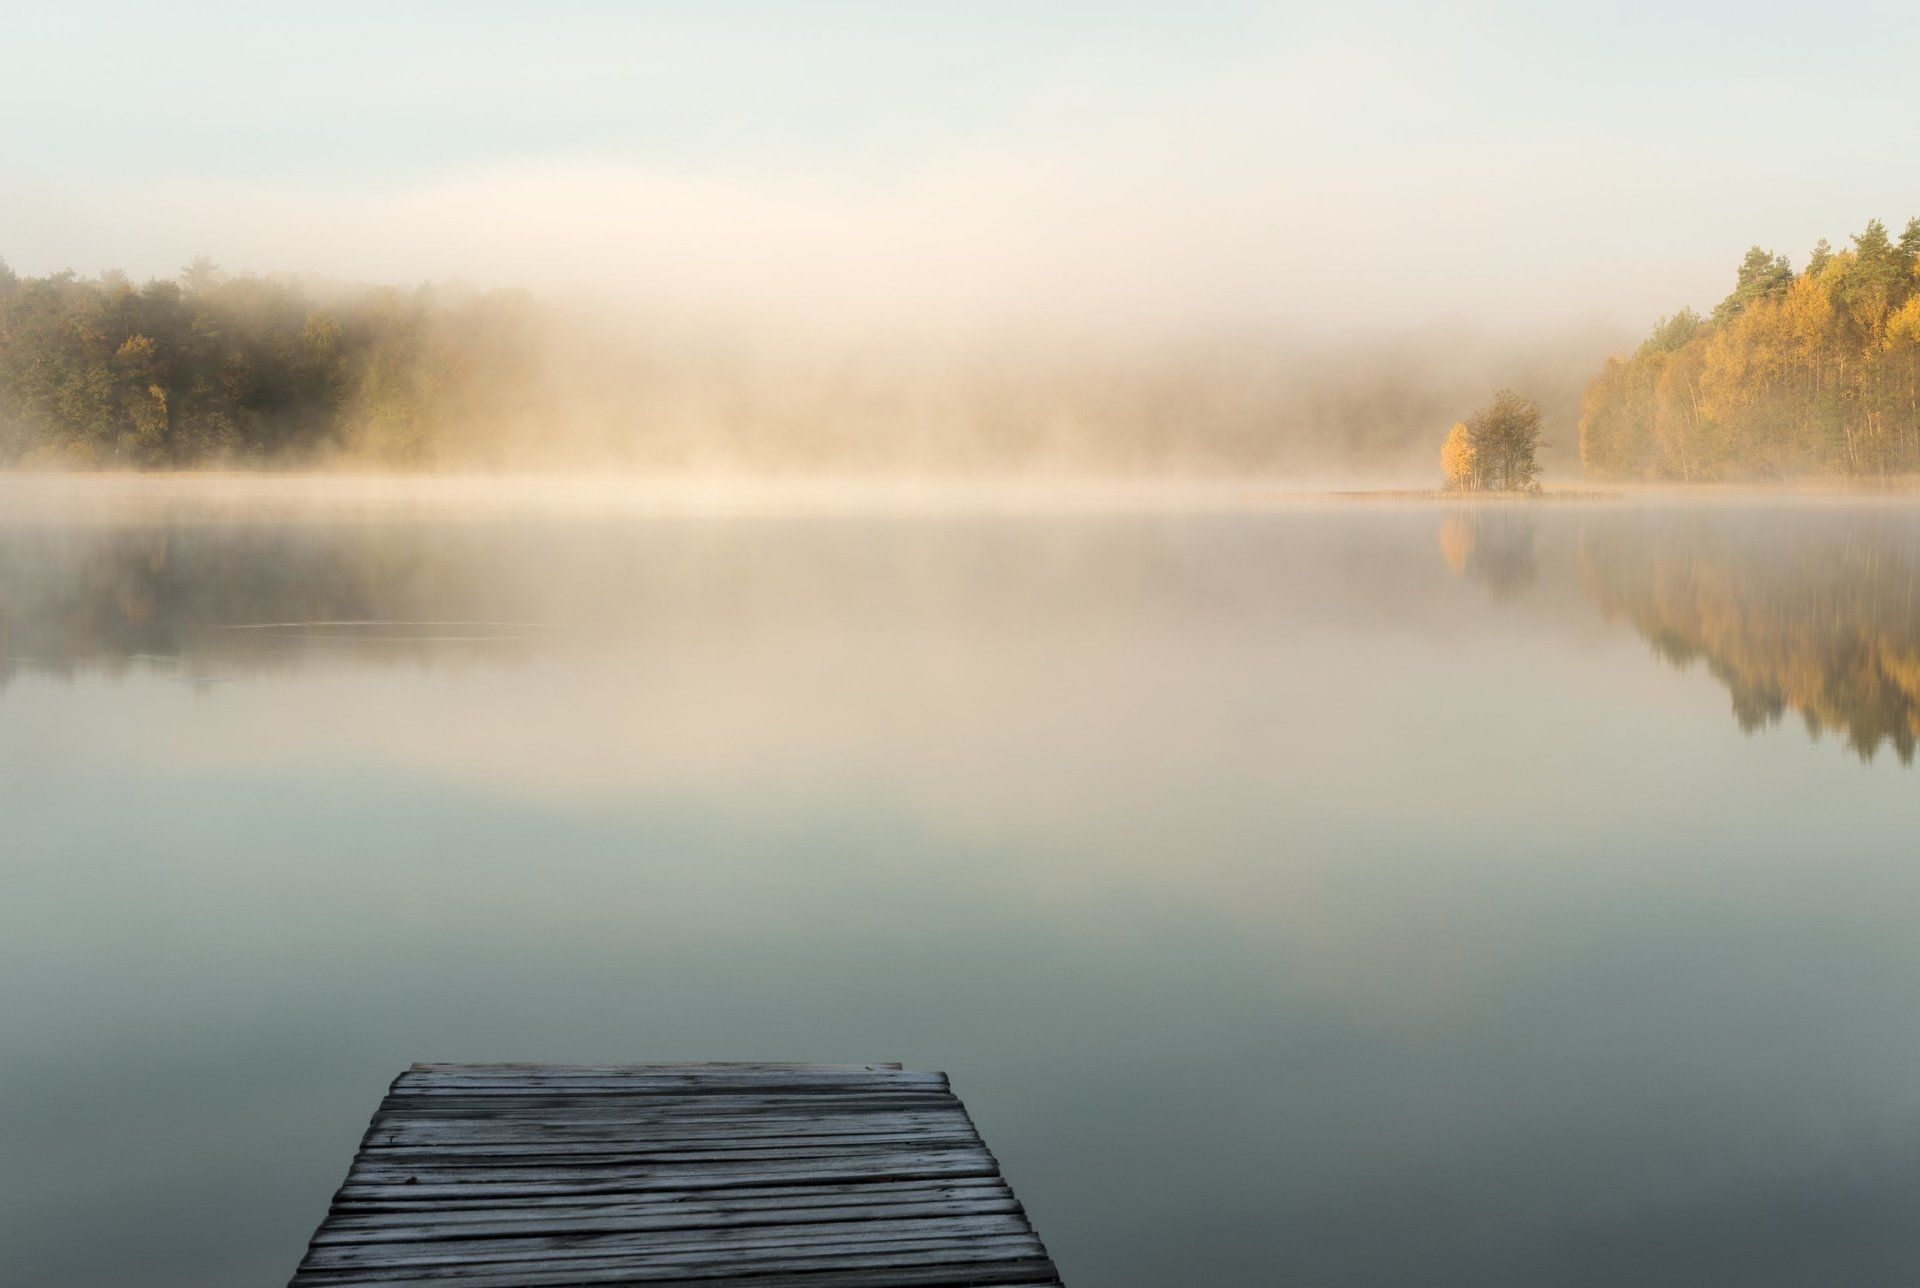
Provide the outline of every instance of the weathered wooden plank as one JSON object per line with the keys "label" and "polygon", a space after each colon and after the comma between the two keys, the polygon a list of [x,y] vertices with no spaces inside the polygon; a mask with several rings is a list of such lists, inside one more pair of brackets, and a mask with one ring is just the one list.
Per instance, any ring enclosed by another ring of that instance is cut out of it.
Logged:
{"label": "weathered wooden plank", "polygon": [[525,1288],[564,1284],[751,1285],[755,1288],[872,1288],[923,1285],[1058,1286],[1057,1271],[944,1075],[880,1066],[682,1064],[666,1066],[421,1065],[398,1077],[370,1123],[350,1172],[292,1281],[296,1288],[407,1283],[439,1288]]}
{"label": "weathered wooden plank", "polygon": [[719,1211],[681,1204],[646,1215],[609,1216],[599,1209],[565,1209],[557,1216],[551,1209],[509,1210],[492,1220],[438,1220],[420,1225],[416,1216],[403,1220],[389,1215],[381,1224],[357,1224],[351,1217],[337,1217],[313,1237],[315,1246],[330,1244],[404,1242],[577,1233],[592,1234],[758,1226],[772,1224],[827,1224],[874,1219],[988,1215],[1023,1212],[1020,1203],[1010,1195],[976,1200],[821,1205],[760,1206],[740,1211]]}
{"label": "weathered wooden plank", "polygon": [[[571,1202],[602,1208],[610,1205],[680,1203],[728,1204],[770,1201],[868,1201],[873,1196],[908,1196],[924,1194],[959,1196],[1008,1188],[1003,1178],[995,1175],[982,1177],[864,1180],[800,1187],[777,1185],[758,1187],[734,1187],[723,1190],[699,1189],[657,1191],[644,1195],[603,1199],[583,1197],[576,1200],[556,1199],[553,1206]],[[406,1210],[426,1206],[439,1206],[438,1202],[424,1204],[415,1199],[406,1199],[380,1206],[379,1210]],[[530,1200],[513,1206],[524,1208],[544,1204]]]}
{"label": "weathered wooden plank", "polygon": [[904,1066],[896,1062],[870,1063],[820,1063],[732,1061],[698,1061],[694,1062],[652,1062],[643,1065],[625,1064],[571,1064],[542,1062],[442,1063],[427,1062],[412,1064],[409,1074],[455,1073],[468,1076],[530,1076],[561,1075],[577,1072],[592,1072],[641,1076],[666,1072],[699,1072],[703,1071],[745,1073],[760,1070],[839,1072],[854,1071],[877,1072],[904,1070]]}
{"label": "weathered wooden plank", "polygon": [[663,1137],[642,1135],[626,1140],[610,1134],[574,1136],[556,1134],[514,1135],[492,1140],[478,1135],[449,1139],[385,1136],[362,1143],[363,1155],[391,1161],[438,1156],[453,1159],[483,1156],[507,1158],[547,1155],[590,1157],[603,1154],[646,1156],[676,1156],[687,1152],[734,1153],[773,1149],[811,1150],[888,1149],[918,1145],[929,1148],[970,1144],[975,1137],[961,1126],[938,1129],[851,1131],[784,1131],[751,1133],[717,1133],[709,1137],[685,1134]]}
{"label": "weathered wooden plank", "polygon": [[623,1176],[592,1182],[578,1180],[473,1182],[459,1179],[433,1184],[414,1181],[365,1183],[355,1180],[343,1186],[339,1195],[350,1200],[412,1197],[468,1202],[562,1194],[621,1195],[682,1188],[726,1189],[731,1187],[782,1184],[799,1186],[867,1179],[931,1179],[994,1175],[989,1163],[922,1163],[909,1166],[837,1166],[814,1169],[711,1171],[684,1177],[664,1173],[654,1177]]}
{"label": "weathered wooden plank", "polygon": [[758,1151],[811,1152],[918,1147],[967,1146],[974,1138],[972,1133],[959,1127],[941,1130],[781,1132],[743,1134],[719,1133],[711,1136],[681,1135],[669,1138],[645,1137],[625,1141],[608,1135],[596,1138],[517,1137],[504,1140],[473,1138],[448,1140],[380,1139],[363,1144],[363,1156],[399,1164],[412,1160],[488,1157],[507,1160],[575,1157],[586,1159],[615,1155],[638,1158],[683,1158],[692,1154],[737,1156]]}
{"label": "weathered wooden plank", "polygon": [[641,1123],[624,1130],[620,1122],[566,1123],[495,1122],[487,1124],[394,1122],[368,1132],[363,1138],[363,1148],[384,1150],[514,1146],[613,1145],[630,1149],[668,1149],[690,1145],[710,1147],[767,1140],[853,1140],[889,1136],[896,1137],[975,1136],[971,1120],[959,1115],[926,1116],[892,1115],[858,1118],[690,1121],[682,1123]]}
{"label": "weathered wooden plank", "polygon": [[[948,1241],[964,1245],[981,1238],[1033,1238],[1024,1217],[1010,1213],[959,1216],[907,1217],[890,1216],[835,1224],[797,1223],[736,1227],[707,1227],[654,1232],[645,1242],[647,1254],[660,1256],[717,1249],[827,1249],[907,1242]],[[501,1236],[442,1240],[390,1241],[315,1246],[307,1261],[316,1267],[380,1264],[414,1266],[533,1261],[572,1257],[632,1254],[636,1241],[625,1231],[593,1233],[537,1234],[518,1232]]]}
{"label": "weathered wooden plank", "polygon": [[551,1158],[499,1158],[436,1152],[363,1151],[354,1164],[349,1176],[372,1183],[384,1179],[406,1182],[522,1180],[531,1169],[553,1179],[600,1180],[615,1174],[656,1177],[663,1168],[726,1170],[756,1165],[803,1171],[853,1160],[914,1165],[968,1160],[990,1163],[990,1156],[979,1146],[910,1140],[883,1144],[862,1142],[766,1149],[744,1148],[713,1150],[687,1148],[630,1154],[562,1155]]}
{"label": "weathered wooden plank", "polygon": [[718,1067],[706,1070],[641,1069],[600,1071],[592,1069],[518,1072],[443,1070],[420,1070],[407,1072],[392,1088],[398,1094],[412,1094],[441,1085],[475,1085],[500,1087],[584,1084],[668,1088],[783,1086],[790,1087],[819,1087],[834,1086],[872,1090],[947,1086],[944,1075],[920,1071],[759,1067],[741,1069]]}
{"label": "weathered wooden plank", "polygon": [[957,1133],[933,1135],[907,1134],[888,1136],[771,1138],[713,1143],[682,1141],[670,1147],[637,1146],[627,1150],[610,1141],[593,1144],[497,1146],[481,1145],[365,1148],[359,1163],[419,1173],[422,1169],[556,1169],[572,1167],[649,1166],[701,1162],[729,1163],[786,1159],[826,1159],[851,1153],[952,1151],[969,1148],[968,1138]]}
{"label": "weathered wooden plank", "polygon": [[942,1240],[904,1240],[880,1250],[837,1250],[823,1253],[810,1249],[779,1250],[723,1249],[675,1252],[661,1257],[640,1253],[552,1259],[543,1265],[523,1266],[502,1263],[389,1268],[375,1266],[304,1271],[312,1277],[295,1282],[320,1284],[376,1282],[386,1284],[442,1283],[567,1284],[591,1273],[613,1271],[633,1282],[648,1282],[724,1275],[738,1278],[780,1272],[889,1268],[965,1267],[966,1263],[1034,1259],[1038,1240],[1029,1235],[1016,1238],[979,1240],[962,1245]]}
{"label": "weathered wooden plank", "polygon": [[[795,1272],[735,1276],[701,1273],[689,1278],[637,1278],[631,1271],[617,1267],[584,1268],[577,1266],[539,1271],[519,1270],[506,1274],[468,1274],[451,1281],[460,1288],[567,1288],[577,1285],[646,1283],[651,1288],[841,1288],[1059,1288],[1061,1281],[1048,1258],[1038,1257],[941,1265],[864,1267],[840,1266],[816,1267]],[[351,1274],[310,1280],[313,1284],[351,1285],[355,1288],[394,1288],[419,1282],[411,1278]]]}
{"label": "weathered wooden plank", "polygon": [[520,1117],[472,1119],[436,1117],[385,1116],[365,1134],[368,1143],[378,1143],[384,1136],[424,1140],[478,1138],[488,1140],[559,1137],[637,1139],[709,1138],[722,1135],[803,1134],[934,1128],[972,1129],[966,1113],[951,1109],[918,1109],[914,1110],[764,1114],[655,1115],[582,1120],[566,1117],[540,1119]]}
{"label": "weathered wooden plank", "polygon": [[[823,1152],[815,1150],[757,1150],[707,1151],[688,1148],[667,1151],[672,1164],[690,1169],[709,1168],[718,1170],[742,1166],[756,1153],[772,1153],[776,1160],[790,1160],[798,1167],[810,1166],[834,1160],[891,1161],[923,1156],[930,1161],[950,1161],[961,1157],[986,1158],[984,1147],[974,1143],[951,1147],[912,1141],[898,1145],[874,1145],[852,1144]],[[387,1151],[363,1151],[355,1161],[354,1170],[370,1175],[389,1173],[417,1173],[463,1167],[474,1181],[488,1179],[477,1173],[498,1169],[465,1167],[456,1156],[438,1155],[438,1161],[416,1168]],[[547,1170],[562,1176],[575,1172],[603,1172],[590,1158],[574,1163],[549,1166]],[[654,1171],[643,1164],[635,1164],[633,1170]]]}
{"label": "weathered wooden plank", "polygon": [[[456,1226],[404,1227],[372,1232],[342,1231],[338,1237],[315,1238],[314,1248],[336,1247],[344,1255],[363,1255],[353,1249],[366,1244],[365,1256],[390,1256],[399,1246],[437,1244],[443,1231],[465,1253],[527,1248],[555,1240],[582,1247],[621,1234],[630,1227],[657,1232],[646,1244],[648,1250],[690,1241],[699,1244],[779,1239],[865,1239],[898,1237],[902,1233],[937,1235],[1017,1234],[1026,1232],[1024,1214],[1010,1198],[994,1205],[927,1204],[935,1211],[917,1211],[918,1204],[787,1212],[772,1210],[744,1213],[719,1223],[697,1216],[668,1215],[645,1221],[567,1221],[466,1223]],[[396,1237],[405,1230],[427,1233]]]}
{"label": "weathered wooden plank", "polygon": [[468,1076],[449,1073],[419,1073],[393,1089],[393,1095],[416,1096],[446,1089],[468,1088],[489,1091],[509,1091],[517,1089],[594,1089],[653,1090],[692,1094],[721,1090],[913,1090],[944,1089],[947,1085],[943,1075],[889,1071],[862,1073],[823,1073],[808,1071],[758,1071],[749,1073],[717,1072],[713,1073],[615,1074],[584,1072],[538,1076]]}
{"label": "weathered wooden plank", "polygon": [[447,1220],[459,1219],[464,1213],[496,1210],[535,1211],[547,1208],[578,1207],[601,1211],[668,1204],[701,1205],[770,1204],[792,1202],[861,1202],[921,1195],[966,1196],[988,1192],[1011,1192],[1003,1179],[993,1176],[906,1180],[888,1179],[801,1186],[736,1187],[721,1189],[655,1191],[643,1194],[578,1195],[518,1198],[499,1210],[480,1204],[449,1205],[442,1199],[421,1200],[416,1196],[374,1202],[334,1201],[334,1214],[380,1214],[431,1211],[442,1213]]}
{"label": "weathered wooden plank", "polygon": [[807,1112],[886,1113],[907,1110],[929,1110],[952,1104],[949,1096],[936,1093],[888,1093],[866,1096],[837,1093],[802,1096],[711,1094],[686,1096],[675,1093],[608,1093],[590,1098],[568,1096],[564,1093],[458,1098],[451,1095],[413,1098],[390,1097],[380,1110],[378,1119],[436,1117],[475,1118],[525,1116],[546,1113],[571,1118],[619,1117],[637,1113],[643,1118],[705,1114],[751,1114]]}
{"label": "weathered wooden plank", "polygon": [[870,1087],[897,1082],[938,1083],[945,1076],[936,1072],[909,1070],[897,1065],[842,1065],[715,1063],[706,1064],[625,1066],[615,1065],[417,1065],[408,1071],[406,1086],[417,1086],[440,1080],[532,1083],[589,1079],[655,1082],[674,1079],[726,1081],[815,1079],[844,1081]]}

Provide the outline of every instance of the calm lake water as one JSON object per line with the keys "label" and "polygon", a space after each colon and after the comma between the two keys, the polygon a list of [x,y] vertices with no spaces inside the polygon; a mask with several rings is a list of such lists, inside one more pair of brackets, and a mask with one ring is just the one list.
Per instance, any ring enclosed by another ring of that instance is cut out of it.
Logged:
{"label": "calm lake water", "polygon": [[1071,1283],[1082,1285],[1880,1285],[1920,1279],[1920,783],[1908,762],[1920,724],[1920,506],[1900,502],[1674,498],[1518,506],[1288,501],[1246,493],[830,495],[808,489],[678,493],[39,480],[0,485],[0,1284],[212,1288],[285,1282],[390,1078],[412,1060],[896,1060],[948,1071]]}

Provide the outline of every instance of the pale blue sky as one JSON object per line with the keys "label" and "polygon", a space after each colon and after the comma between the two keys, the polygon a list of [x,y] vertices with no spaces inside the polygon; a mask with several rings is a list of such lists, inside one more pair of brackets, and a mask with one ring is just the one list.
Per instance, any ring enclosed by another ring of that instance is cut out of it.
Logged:
{"label": "pale blue sky", "polygon": [[1684,303],[1709,304],[1747,243],[1763,240],[1800,259],[1813,239],[1920,212],[1920,167],[1910,159],[1920,108],[1920,7],[1697,3],[1550,6],[1538,4],[950,3],[352,3],[14,5],[4,19],[8,72],[0,81],[0,253],[22,271],[119,266],[151,275],[204,250],[232,266],[412,280],[440,275],[553,288],[642,283],[673,299],[836,311],[1087,312],[1168,319],[1217,316],[1335,324],[1459,315],[1643,317]]}

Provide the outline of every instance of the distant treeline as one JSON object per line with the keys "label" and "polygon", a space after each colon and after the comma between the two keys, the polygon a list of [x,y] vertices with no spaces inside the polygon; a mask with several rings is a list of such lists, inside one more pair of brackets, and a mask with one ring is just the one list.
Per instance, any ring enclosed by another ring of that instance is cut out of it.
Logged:
{"label": "distant treeline", "polygon": [[23,279],[0,263],[0,463],[172,468],[207,463],[284,464],[341,452],[399,464],[426,462],[466,423],[495,419],[499,400],[525,376],[529,303],[519,295],[371,289],[331,292],[322,300],[289,280],[225,276],[202,257],[179,278],[137,285],[120,273],[85,280],[70,272]]}
{"label": "distant treeline", "polygon": [[1734,291],[1705,318],[1688,309],[1665,319],[1630,357],[1611,359],[1585,392],[1580,422],[1581,460],[1588,474],[1621,479],[1711,480],[1773,478],[1813,474],[1882,475],[1920,471],[1920,219],[1914,219],[1896,241],[1877,219],[1838,253],[1822,240],[1798,274],[1785,257],[1754,246],[1740,265]]}
{"label": "distant treeline", "polygon": [[773,324],[653,315],[644,300],[584,303],[458,288],[346,286],[293,277],[228,276],[202,257],[175,279],[136,283],[124,275],[19,277],[0,264],[0,467],[157,468],[355,464],[408,468],[866,469],[986,470],[1041,468],[1222,473],[1397,470],[1426,475],[1442,430],[1494,386],[1526,387],[1552,422],[1571,422],[1591,363],[1618,338],[1588,331],[1509,338],[1442,327],[1330,339],[1253,330],[1092,339],[1009,329],[990,335],[830,337]]}

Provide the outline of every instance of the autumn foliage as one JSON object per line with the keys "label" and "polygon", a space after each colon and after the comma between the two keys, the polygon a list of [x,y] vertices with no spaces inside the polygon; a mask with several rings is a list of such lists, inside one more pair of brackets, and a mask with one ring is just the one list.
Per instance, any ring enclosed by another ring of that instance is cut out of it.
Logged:
{"label": "autumn foliage", "polygon": [[1820,474],[1881,475],[1920,471],[1920,219],[1910,221],[1897,241],[1875,220],[1844,251],[1832,252],[1823,240],[1797,274],[1785,258],[1754,246],[1739,267],[1734,291],[1707,318],[1685,309],[1661,321],[1634,354],[1611,359],[1584,394],[1580,427],[1581,460],[1586,473],[1607,478],[1706,481]]}
{"label": "autumn foliage", "polygon": [[1469,490],[1475,487],[1474,459],[1472,446],[1465,422],[1461,421],[1453,425],[1442,447],[1441,462],[1446,487],[1452,490]]}
{"label": "autumn foliage", "polygon": [[1441,450],[1441,465],[1446,486],[1452,490],[1532,491],[1538,488],[1537,451],[1541,445],[1541,415],[1535,403],[1510,390],[1501,390],[1487,407],[1453,426]]}

